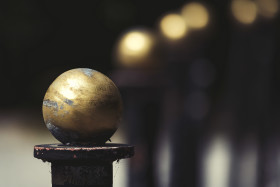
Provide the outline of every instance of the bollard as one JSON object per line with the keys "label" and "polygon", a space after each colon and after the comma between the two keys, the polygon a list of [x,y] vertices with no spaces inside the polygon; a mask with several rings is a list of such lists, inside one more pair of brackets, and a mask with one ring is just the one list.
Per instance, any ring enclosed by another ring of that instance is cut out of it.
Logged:
{"label": "bollard", "polygon": [[112,163],[117,160],[134,156],[134,147],[129,145],[119,144],[104,144],[115,132],[120,124],[122,111],[122,100],[118,89],[112,81],[105,75],[95,70],[87,68],[77,68],[65,72],[58,76],[49,87],[45,95],[42,106],[44,121],[47,127],[55,138],[63,144],[50,144],[38,145],[34,147],[34,157],[51,163],[52,177],[52,187],[112,187],[113,183],[112,170]]}

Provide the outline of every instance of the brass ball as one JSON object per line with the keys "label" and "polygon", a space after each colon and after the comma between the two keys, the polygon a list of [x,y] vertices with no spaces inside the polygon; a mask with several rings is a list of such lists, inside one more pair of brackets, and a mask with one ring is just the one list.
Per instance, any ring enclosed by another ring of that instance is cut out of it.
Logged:
{"label": "brass ball", "polygon": [[65,144],[101,144],[106,142],[114,133],[117,129],[121,120],[122,110],[122,100],[118,89],[112,81],[105,75],[97,71],[86,68],[77,68],[65,72],[58,76],[49,87],[44,98],[42,108],[44,120],[47,127],[56,139]]}

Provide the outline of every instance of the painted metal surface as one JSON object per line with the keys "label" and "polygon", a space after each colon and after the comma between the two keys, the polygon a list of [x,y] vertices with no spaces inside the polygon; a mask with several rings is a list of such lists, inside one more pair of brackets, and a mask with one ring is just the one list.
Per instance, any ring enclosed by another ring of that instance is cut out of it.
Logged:
{"label": "painted metal surface", "polygon": [[105,143],[114,133],[117,129],[121,120],[122,110],[122,100],[118,89],[112,81],[105,75],[97,71],[86,68],[77,68],[65,72],[58,76],[49,87],[45,95],[42,108],[45,124],[56,139],[65,144],[95,144]]}

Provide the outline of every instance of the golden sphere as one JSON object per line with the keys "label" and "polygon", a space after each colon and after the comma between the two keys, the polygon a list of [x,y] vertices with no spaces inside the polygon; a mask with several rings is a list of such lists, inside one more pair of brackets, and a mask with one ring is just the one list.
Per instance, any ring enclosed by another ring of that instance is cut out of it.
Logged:
{"label": "golden sphere", "polygon": [[96,144],[105,143],[114,133],[117,129],[121,119],[122,109],[122,103],[120,94],[118,89],[112,81],[105,75],[97,71],[86,68],[77,68],[65,72],[56,78],[54,82],[49,87],[45,95],[42,108],[44,120],[47,127],[56,139],[65,144]]}

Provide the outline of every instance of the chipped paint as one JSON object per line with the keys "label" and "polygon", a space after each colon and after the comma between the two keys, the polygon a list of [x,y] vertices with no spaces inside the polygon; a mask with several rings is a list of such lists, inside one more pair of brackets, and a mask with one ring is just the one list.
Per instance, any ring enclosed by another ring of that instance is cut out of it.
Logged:
{"label": "chipped paint", "polygon": [[56,112],[58,110],[58,106],[57,102],[53,101],[46,99],[48,100],[44,100],[43,103],[43,105],[50,108],[54,108]]}
{"label": "chipped paint", "polygon": [[64,102],[69,105],[72,106],[73,106],[73,102],[74,103],[72,100],[68,99],[64,99]]}
{"label": "chipped paint", "polygon": [[87,68],[80,68],[80,69],[86,76],[91,77],[93,76],[94,72],[95,72],[97,71]]}
{"label": "chipped paint", "polygon": [[64,109],[64,105],[62,103],[60,107],[61,110]]}

